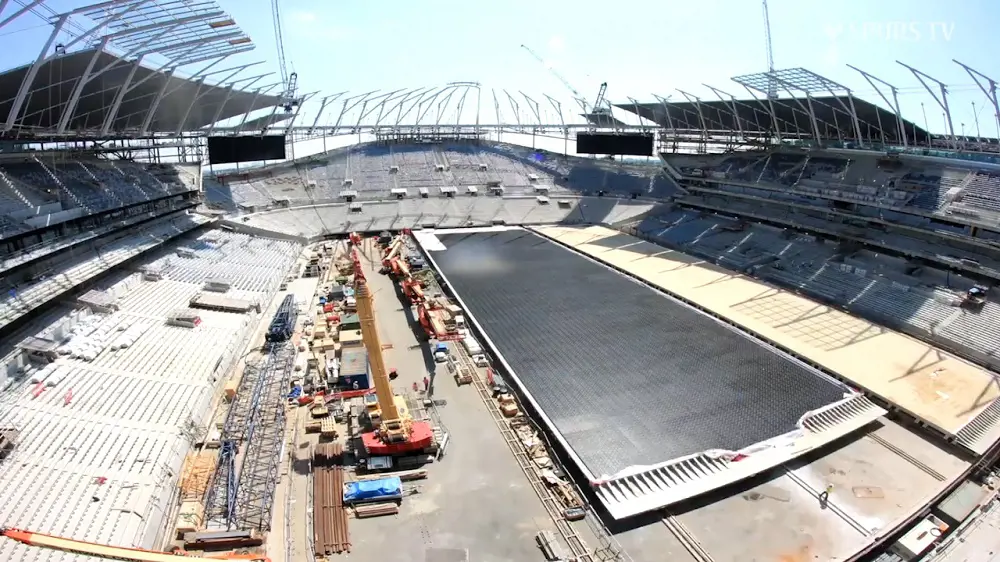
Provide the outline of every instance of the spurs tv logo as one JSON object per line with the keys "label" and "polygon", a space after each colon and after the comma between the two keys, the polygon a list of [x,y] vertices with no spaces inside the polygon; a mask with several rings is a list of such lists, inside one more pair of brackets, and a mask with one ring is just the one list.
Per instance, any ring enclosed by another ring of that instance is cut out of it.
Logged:
{"label": "spurs tv logo", "polygon": [[881,42],[950,42],[955,33],[955,22],[890,21],[886,22],[869,21],[831,24],[824,25],[825,34],[831,42],[840,42],[857,41],[874,43]]}

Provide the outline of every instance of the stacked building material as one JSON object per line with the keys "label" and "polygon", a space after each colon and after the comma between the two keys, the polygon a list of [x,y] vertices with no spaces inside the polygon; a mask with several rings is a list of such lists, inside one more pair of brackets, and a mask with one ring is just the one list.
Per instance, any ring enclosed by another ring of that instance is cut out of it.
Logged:
{"label": "stacked building material", "polygon": [[344,473],[342,464],[343,456],[343,446],[338,443],[324,443],[317,446],[313,457],[314,479],[314,514],[315,550],[318,557],[350,551],[350,541],[348,529],[348,515],[343,503]]}

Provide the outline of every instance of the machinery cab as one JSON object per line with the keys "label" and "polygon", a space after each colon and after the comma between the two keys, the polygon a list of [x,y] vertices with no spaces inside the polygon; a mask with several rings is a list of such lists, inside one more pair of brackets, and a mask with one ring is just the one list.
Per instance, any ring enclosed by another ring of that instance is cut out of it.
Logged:
{"label": "machinery cab", "polygon": [[444,343],[438,343],[435,347],[433,353],[434,360],[439,363],[444,362],[448,359],[449,353],[448,346]]}
{"label": "machinery cab", "polygon": [[965,308],[969,310],[978,311],[982,309],[986,303],[988,294],[988,288],[985,286],[977,285],[968,290],[962,304],[964,309]]}

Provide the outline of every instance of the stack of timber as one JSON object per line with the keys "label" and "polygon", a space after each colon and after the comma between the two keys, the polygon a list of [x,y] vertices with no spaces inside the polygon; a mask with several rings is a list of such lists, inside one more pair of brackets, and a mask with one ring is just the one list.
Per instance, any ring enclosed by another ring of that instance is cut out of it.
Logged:
{"label": "stack of timber", "polygon": [[191,453],[186,457],[180,482],[180,495],[182,501],[199,500],[203,498],[207,491],[209,482],[216,469],[217,456],[210,454]]}
{"label": "stack of timber", "polygon": [[315,553],[319,557],[346,552],[350,552],[350,540],[348,530],[348,515],[343,503],[344,476],[343,463],[343,449],[341,443],[324,443],[317,446],[313,457],[314,477],[314,509]]}
{"label": "stack of timber", "polygon": [[355,516],[360,519],[392,515],[397,515],[399,512],[399,507],[397,504],[389,503],[377,503],[375,504],[361,505],[355,506]]}

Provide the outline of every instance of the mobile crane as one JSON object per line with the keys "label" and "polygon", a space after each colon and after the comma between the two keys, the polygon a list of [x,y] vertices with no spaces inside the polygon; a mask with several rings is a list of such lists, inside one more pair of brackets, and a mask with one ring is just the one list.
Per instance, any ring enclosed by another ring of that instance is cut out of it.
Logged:
{"label": "mobile crane", "polygon": [[[429,423],[412,419],[404,399],[393,394],[389,374],[386,368],[374,313],[373,297],[362,269],[358,251],[356,246],[353,251],[355,283],[355,296],[363,343],[368,352],[371,374],[376,393],[365,397],[366,412],[374,430],[362,433],[362,443],[370,456],[398,456],[418,453],[432,446],[434,441],[433,430]],[[352,243],[356,238],[352,235]]]}
{"label": "mobile crane", "polygon": [[0,535],[26,545],[95,557],[101,559],[122,560],[132,562],[178,562],[178,557],[185,558],[190,562],[217,562],[221,560],[241,560],[259,562],[270,562],[269,558],[260,554],[223,554],[215,556],[203,556],[193,555],[181,550],[170,552],[163,552],[132,548],[109,546],[12,528],[3,528]]}

